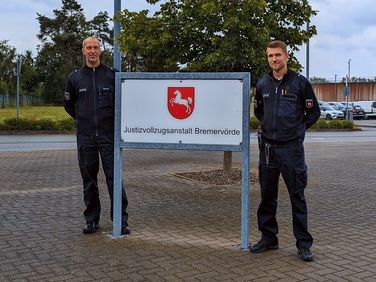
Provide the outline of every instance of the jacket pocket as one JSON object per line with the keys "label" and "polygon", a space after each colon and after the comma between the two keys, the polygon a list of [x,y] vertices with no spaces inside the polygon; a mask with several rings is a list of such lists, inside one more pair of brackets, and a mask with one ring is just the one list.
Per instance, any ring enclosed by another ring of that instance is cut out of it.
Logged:
{"label": "jacket pocket", "polygon": [[99,109],[113,108],[114,102],[114,90],[113,86],[103,85],[104,84],[99,84],[98,87],[98,105]]}
{"label": "jacket pocket", "polygon": [[293,94],[292,94],[281,95],[280,100],[279,111],[278,116],[284,118],[291,119],[295,119],[296,117],[296,110],[297,96]]}

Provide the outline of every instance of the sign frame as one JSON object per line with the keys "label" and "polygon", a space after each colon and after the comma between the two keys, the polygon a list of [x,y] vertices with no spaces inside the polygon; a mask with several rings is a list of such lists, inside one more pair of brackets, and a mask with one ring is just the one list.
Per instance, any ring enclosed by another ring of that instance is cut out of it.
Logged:
{"label": "sign frame", "polygon": [[[249,196],[250,149],[250,73],[246,72],[231,72],[209,73],[184,73],[174,72],[152,73],[140,72],[136,73],[130,72],[117,72],[115,75],[115,122],[114,145],[114,161],[113,224],[113,236],[118,238],[121,234],[121,224],[122,170],[122,164],[121,153],[122,149],[156,149],[181,150],[229,151],[242,152],[242,185],[241,208],[241,238],[240,249],[248,249],[249,243]],[[159,143],[125,142],[121,140],[121,125],[122,83],[127,80],[238,80],[242,82],[242,142],[238,145],[203,144]]]}

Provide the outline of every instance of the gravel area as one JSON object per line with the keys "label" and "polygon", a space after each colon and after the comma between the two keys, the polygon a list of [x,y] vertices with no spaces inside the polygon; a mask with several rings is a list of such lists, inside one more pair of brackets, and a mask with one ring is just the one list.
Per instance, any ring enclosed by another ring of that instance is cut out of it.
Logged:
{"label": "gravel area", "polygon": [[[233,168],[230,173],[226,173],[222,170],[216,170],[204,171],[184,173],[176,173],[172,175],[183,178],[189,180],[197,181],[209,184],[220,185],[226,185],[241,184],[241,180],[242,174],[240,168]],[[258,182],[258,171],[255,169],[251,169],[250,176],[250,182]]]}

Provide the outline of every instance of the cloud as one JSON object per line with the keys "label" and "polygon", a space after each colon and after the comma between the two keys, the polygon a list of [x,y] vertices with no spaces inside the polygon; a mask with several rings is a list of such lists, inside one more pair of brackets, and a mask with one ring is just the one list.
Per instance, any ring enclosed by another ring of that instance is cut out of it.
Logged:
{"label": "cloud", "polygon": [[[312,18],[312,24],[316,25],[317,29],[317,35],[310,40],[310,75],[334,79],[336,74],[342,77],[346,75],[348,70],[348,60],[351,59],[351,75],[361,77],[375,77],[374,65],[376,64],[375,48],[376,40],[376,23],[375,19],[376,11],[376,6],[373,0],[363,0],[359,1],[349,0],[311,0],[310,5],[318,12],[316,16]],[[304,68],[306,63],[305,56],[305,46],[302,46],[301,51],[297,56]]]}
{"label": "cloud", "polygon": [[[310,5],[319,12],[312,20],[312,24],[316,25],[318,34],[310,40],[310,76],[332,77],[336,74],[344,76],[347,72],[347,62],[351,58],[352,73],[356,76],[365,77],[375,77],[376,53],[376,6],[374,0],[309,0]],[[36,18],[38,13],[52,18],[54,9],[60,9],[62,5],[62,0],[1,0],[0,21],[0,40],[9,40],[8,44],[16,48],[18,53],[22,53],[26,50],[32,50],[36,56],[36,47],[39,42],[36,36],[39,31],[39,24]],[[76,0],[81,4],[87,19],[91,19],[101,11],[107,11],[111,18],[113,14],[114,0]],[[145,8],[154,11],[158,6],[146,4],[146,0],[128,0],[121,1],[122,9],[126,8],[132,11],[138,11]],[[296,55],[304,68],[305,64],[305,46],[301,46],[301,51]]]}

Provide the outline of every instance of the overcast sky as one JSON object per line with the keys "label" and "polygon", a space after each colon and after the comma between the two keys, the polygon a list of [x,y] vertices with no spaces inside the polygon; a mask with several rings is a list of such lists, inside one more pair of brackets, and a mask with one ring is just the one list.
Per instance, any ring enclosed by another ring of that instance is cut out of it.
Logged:
{"label": "overcast sky", "polygon": [[[372,78],[376,76],[376,6],[374,0],[310,0],[310,5],[319,12],[312,20],[312,24],[316,25],[318,33],[310,42],[310,61],[309,76],[323,77],[334,80],[335,75],[340,78],[347,75],[350,60],[350,72],[351,76]],[[30,50],[36,55],[35,49],[38,42],[36,34],[40,32],[36,12],[52,18],[54,9],[60,9],[62,5],[61,0],[1,0],[0,19],[0,40],[9,40],[8,44],[16,48],[19,53]],[[114,0],[77,0],[81,4],[88,21],[100,11],[108,11],[109,15],[113,15]],[[148,5],[145,0],[122,0],[122,9],[126,8],[135,11],[143,9],[153,9],[154,6]],[[301,64],[306,67],[306,46],[302,46],[301,51],[298,55]],[[306,70],[303,70],[302,74],[306,75]]]}

